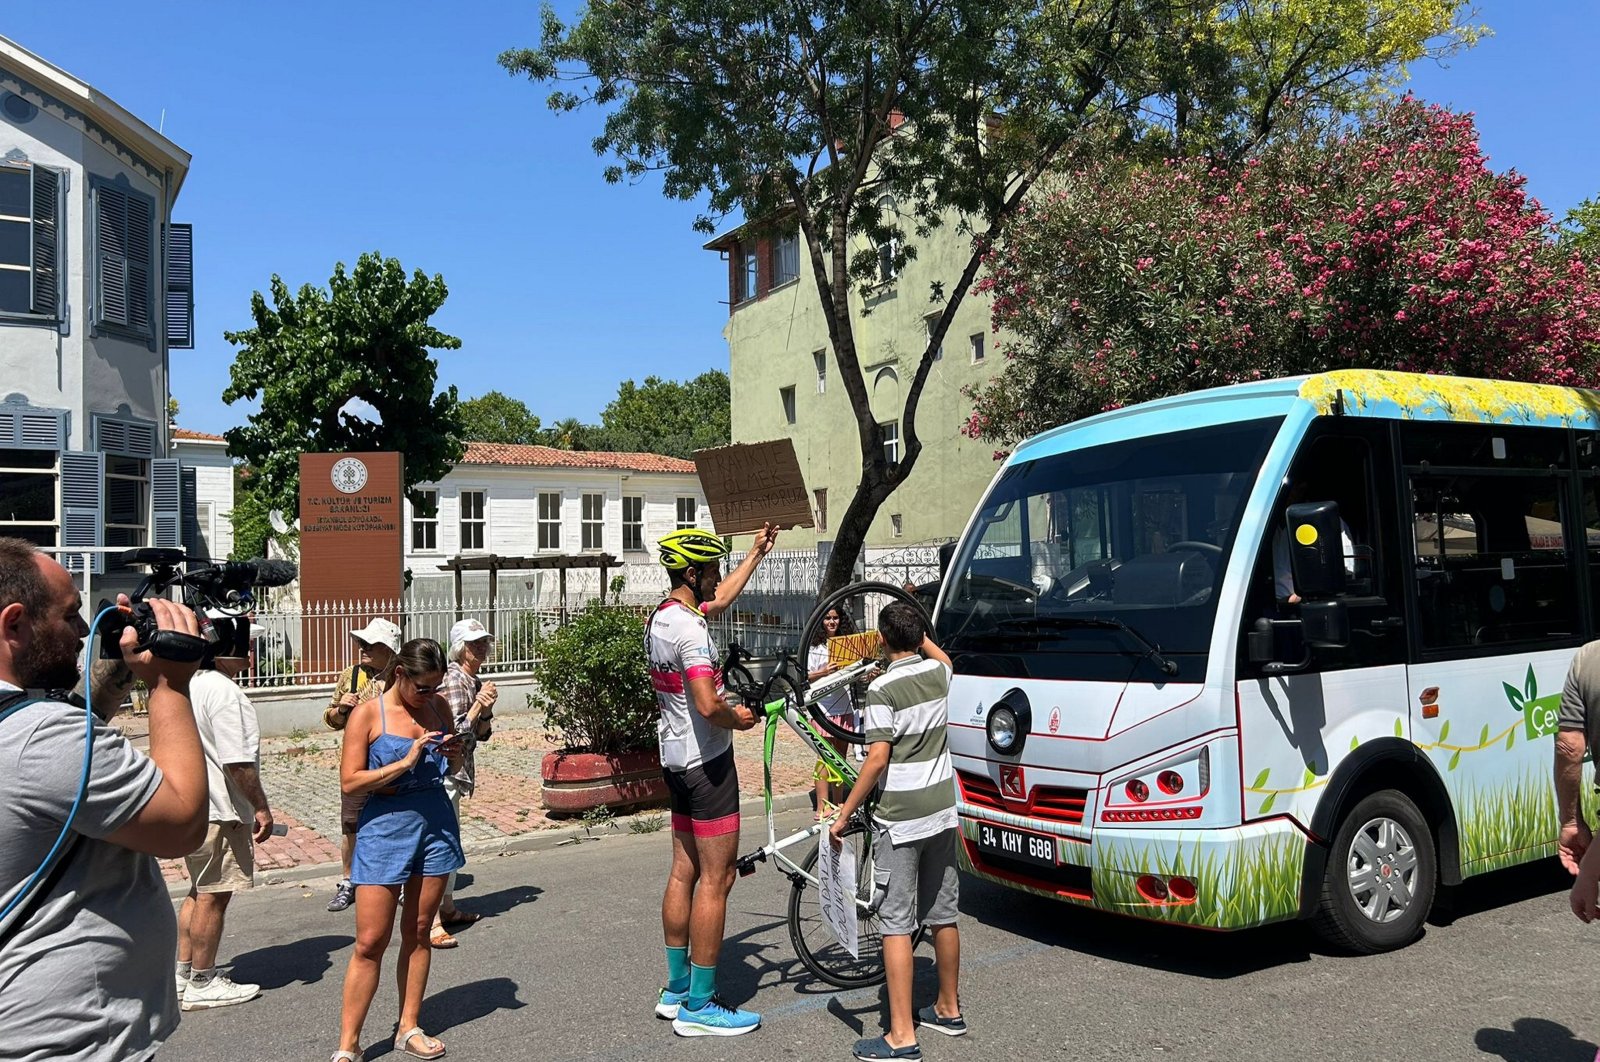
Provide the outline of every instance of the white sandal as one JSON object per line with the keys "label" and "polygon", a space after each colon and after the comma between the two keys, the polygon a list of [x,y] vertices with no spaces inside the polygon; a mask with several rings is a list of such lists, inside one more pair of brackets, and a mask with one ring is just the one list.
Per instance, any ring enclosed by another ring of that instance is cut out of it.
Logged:
{"label": "white sandal", "polygon": [[329,1062],[361,1062],[362,1057],[359,1053],[342,1050],[338,1050],[333,1053]]}
{"label": "white sandal", "polygon": [[[442,1042],[426,1033],[419,1026],[413,1028],[396,1037],[396,1044],[404,1054],[418,1059],[431,1060],[442,1058],[447,1053]],[[415,1037],[421,1037],[424,1041],[434,1043],[440,1048],[436,1053],[424,1054],[411,1050],[410,1043]]]}

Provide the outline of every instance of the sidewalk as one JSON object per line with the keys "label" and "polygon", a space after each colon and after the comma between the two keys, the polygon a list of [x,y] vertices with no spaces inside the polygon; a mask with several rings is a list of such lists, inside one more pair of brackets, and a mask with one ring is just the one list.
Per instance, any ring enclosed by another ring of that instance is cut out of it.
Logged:
{"label": "sidewalk", "polygon": [[[320,728],[317,732],[262,740],[262,781],[276,821],[288,827],[287,836],[275,836],[256,848],[258,879],[263,882],[308,876],[313,867],[336,871],[339,858],[339,799],[338,768],[341,734]],[[547,739],[541,720],[526,715],[497,720],[492,740],[478,747],[476,795],[461,802],[462,842],[469,856],[544,846],[536,835],[583,829],[579,818],[549,818],[540,804],[540,762],[556,745]],[[798,795],[801,803],[811,784],[815,760],[792,730],[780,726],[773,770],[774,795]],[[733,735],[742,795],[747,801],[760,798],[762,783],[762,730],[758,728]],[[143,748],[148,730],[146,717],[124,714],[111,721]],[[163,874],[170,883],[186,881],[182,860],[162,861]],[[665,813],[654,807],[619,820],[622,825]],[[784,800],[781,806],[795,806],[798,801]]]}

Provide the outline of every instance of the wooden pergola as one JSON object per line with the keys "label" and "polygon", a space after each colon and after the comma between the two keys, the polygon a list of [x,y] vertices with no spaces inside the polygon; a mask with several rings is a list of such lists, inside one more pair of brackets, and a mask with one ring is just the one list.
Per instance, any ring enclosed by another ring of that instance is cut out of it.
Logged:
{"label": "wooden pergola", "polygon": [[492,554],[454,557],[439,565],[439,569],[451,571],[454,577],[454,604],[456,620],[463,618],[463,597],[462,574],[467,571],[487,571],[489,580],[489,631],[495,635],[495,625],[498,573],[502,571],[533,571],[556,570],[559,574],[560,609],[562,622],[566,622],[567,606],[567,574],[568,570],[599,569],[600,601],[604,603],[607,590],[607,573],[610,568],[620,566],[616,557],[602,553],[571,556],[508,557]]}

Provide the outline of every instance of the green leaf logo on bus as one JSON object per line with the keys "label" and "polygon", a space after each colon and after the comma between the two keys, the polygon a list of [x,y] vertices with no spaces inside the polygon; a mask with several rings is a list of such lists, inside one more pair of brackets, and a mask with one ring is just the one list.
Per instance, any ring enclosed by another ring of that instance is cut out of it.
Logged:
{"label": "green leaf logo on bus", "polygon": [[1520,690],[1509,683],[1501,683],[1513,710],[1523,714],[1528,739],[1554,734],[1557,728],[1560,703],[1560,693],[1539,697],[1533,668],[1530,663],[1525,677],[1524,688]]}

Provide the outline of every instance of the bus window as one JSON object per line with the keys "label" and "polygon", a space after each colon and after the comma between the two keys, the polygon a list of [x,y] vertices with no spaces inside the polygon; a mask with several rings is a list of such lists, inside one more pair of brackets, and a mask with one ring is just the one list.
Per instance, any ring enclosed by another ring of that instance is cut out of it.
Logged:
{"label": "bus window", "polygon": [[1547,475],[1490,475],[1412,472],[1409,483],[1413,509],[1415,569],[1422,645],[1425,650],[1445,650],[1495,644],[1537,642],[1569,643],[1579,637],[1578,602],[1566,546],[1563,514],[1566,479]]}

